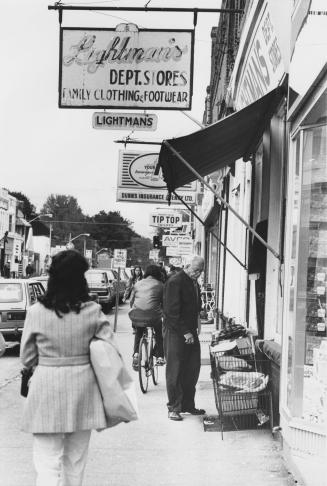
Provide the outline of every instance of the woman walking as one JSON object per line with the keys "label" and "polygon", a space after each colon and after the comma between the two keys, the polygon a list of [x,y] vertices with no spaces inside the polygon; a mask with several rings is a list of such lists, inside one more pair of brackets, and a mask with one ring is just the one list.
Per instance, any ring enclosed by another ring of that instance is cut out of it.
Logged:
{"label": "woman walking", "polygon": [[109,324],[99,305],[90,299],[84,274],[88,268],[88,264],[82,255],[73,250],[61,252],[54,256],[49,271],[48,291],[28,311],[21,342],[21,360],[26,370],[36,366],[31,382],[23,413],[23,430],[34,434],[33,457],[37,475],[37,486],[81,486],[87,457],[91,429],[105,429],[107,425],[101,396],[89,358],[89,343],[101,326]]}
{"label": "woman walking", "polygon": [[127,285],[126,288],[123,299],[124,302],[130,298],[135,283],[143,279],[143,272],[141,267],[140,266],[136,266],[132,271],[132,273]]}
{"label": "woman walking", "polygon": [[132,309],[129,314],[135,331],[133,358],[133,366],[134,370],[138,370],[138,363],[139,345],[143,332],[144,324],[152,326],[155,332],[156,348],[157,365],[164,365],[163,339],[162,334],[162,313],[163,291],[162,275],[160,268],[156,265],[149,265],[146,269],[143,279],[136,283],[133,288],[130,299],[130,305]]}

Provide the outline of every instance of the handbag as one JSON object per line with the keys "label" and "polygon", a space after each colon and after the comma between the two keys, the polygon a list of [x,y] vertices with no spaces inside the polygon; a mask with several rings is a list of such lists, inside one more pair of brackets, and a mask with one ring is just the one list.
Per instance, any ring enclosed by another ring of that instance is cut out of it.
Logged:
{"label": "handbag", "polygon": [[103,402],[108,427],[112,427],[122,422],[126,423],[138,419],[138,410],[136,394],[134,382],[127,369],[114,338],[113,332],[108,325],[104,325],[97,333],[90,343],[90,359],[99,387]]}
{"label": "handbag", "polygon": [[33,374],[33,368],[23,368],[21,371],[21,387],[20,392],[21,396],[26,397],[27,397],[28,393],[29,386],[29,382]]}

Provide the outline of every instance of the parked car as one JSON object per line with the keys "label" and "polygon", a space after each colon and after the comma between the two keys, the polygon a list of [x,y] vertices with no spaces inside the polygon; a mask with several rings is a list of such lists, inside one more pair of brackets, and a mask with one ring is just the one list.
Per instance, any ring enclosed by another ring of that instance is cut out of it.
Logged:
{"label": "parked car", "polygon": [[0,330],[7,341],[20,341],[26,315],[27,308],[36,302],[38,297],[44,294],[44,288],[41,282],[29,280],[30,279],[0,279]]}
{"label": "parked car", "polygon": [[108,278],[107,274],[105,270],[95,269],[91,269],[93,270],[88,270],[85,274],[86,279],[88,284],[90,295],[94,297],[98,301],[102,308],[103,312],[107,313],[112,307],[114,302],[113,290]]}
{"label": "parked car", "polygon": [[[115,297],[117,293],[118,283],[118,272],[114,269],[106,269],[107,276],[109,281],[112,286],[113,292]],[[118,288],[119,302],[121,303],[123,298],[126,287],[126,283],[124,279],[120,278],[119,289]],[[115,300],[116,296],[115,298],[114,296],[114,302]],[[122,276],[122,271],[121,274]]]}

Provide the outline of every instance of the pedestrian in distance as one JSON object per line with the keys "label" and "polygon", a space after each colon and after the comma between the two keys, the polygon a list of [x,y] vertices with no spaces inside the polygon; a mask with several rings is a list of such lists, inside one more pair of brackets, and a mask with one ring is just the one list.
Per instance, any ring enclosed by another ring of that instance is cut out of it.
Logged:
{"label": "pedestrian in distance", "polygon": [[10,278],[10,260],[9,260],[5,263],[4,268],[4,277],[6,278]]}
{"label": "pedestrian in distance", "polygon": [[197,282],[204,268],[204,261],[202,257],[192,256],[182,270],[168,278],[164,288],[163,307],[164,316],[163,321],[163,333],[166,364],[166,384],[168,399],[168,418],[177,421],[184,420],[180,413],[189,413],[193,415],[203,415],[205,410],[195,408],[195,393],[201,365],[199,336],[200,326],[200,319],[199,315],[201,308],[200,288]]}
{"label": "pedestrian in distance", "polygon": [[54,256],[49,271],[49,278],[47,292],[28,311],[22,336],[20,357],[25,370],[35,367],[24,406],[23,415],[23,431],[34,434],[33,456],[37,477],[36,486],[80,486],[82,482],[90,438],[92,429],[103,429],[107,427],[107,423],[101,395],[90,361],[89,344],[99,328],[109,326],[109,322],[98,304],[90,300],[87,283],[84,275],[89,266],[86,259],[75,250],[66,250]]}
{"label": "pedestrian in distance", "polygon": [[30,261],[26,267],[25,271],[26,273],[26,277],[29,278],[33,275],[34,270],[32,265]]}
{"label": "pedestrian in distance", "polygon": [[133,354],[133,368],[136,372],[138,368],[139,344],[142,337],[144,326],[152,326],[154,330],[155,334],[156,347],[155,352],[157,360],[157,365],[164,365],[164,356],[162,330],[162,313],[163,291],[162,274],[159,266],[152,264],[147,267],[143,279],[138,281],[134,286],[131,294],[130,301],[131,310],[129,314],[135,331]]}
{"label": "pedestrian in distance", "polygon": [[136,266],[131,272],[131,276],[128,282],[124,293],[123,302],[125,302],[130,298],[132,290],[136,282],[143,279],[143,272],[141,267],[140,266]]}

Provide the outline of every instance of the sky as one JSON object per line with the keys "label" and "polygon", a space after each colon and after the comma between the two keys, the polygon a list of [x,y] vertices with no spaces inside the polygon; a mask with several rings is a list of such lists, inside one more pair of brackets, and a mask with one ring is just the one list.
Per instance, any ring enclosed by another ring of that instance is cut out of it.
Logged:
{"label": "sky", "polygon": [[[143,236],[151,236],[154,230],[149,225],[149,216],[159,205],[116,202],[117,171],[119,150],[125,149],[123,145],[113,142],[129,135],[130,131],[98,130],[92,129],[92,114],[100,109],[58,109],[59,24],[57,12],[47,10],[53,3],[42,0],[1,0],[0,34],[2,49],[2,65],[0,81],[0,128],[1,132],[0,155],[0,187],[23,192],[39,211],[50,194],[62,194],[74,196],[85,214],[91,216],[100,211],[119,211],[123,217],[133,222],[133,229]],[[122,22],[132,22],[143,28],[170,29],[193,28],[193,14],[114,12],[64,12],[62,26],[103,27],[113,27]],[[199,13],[195,36],[193,98],[191,116],[202,122],[206,89],[210,79],[211,28],[218,25],[219,14]],[[158,129],[154,132],[137,131],[131,136],[144,140],[160,142],[164,139],[185,135],[200,129],[196,124],[179,111],[148,110],[158,115]],[[151,0],[148,7],[199,7],[199,2],[187,0]],[[104,2],[69,2],[73,5],[144,6],[148,1],[115,0]],[[146,146],[128,145],[126,150],[159,151],[159,146]],[[219,0],[201,0],[201,8],[219,8]]]}

